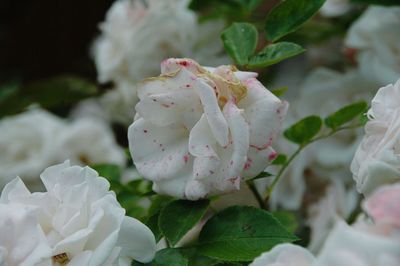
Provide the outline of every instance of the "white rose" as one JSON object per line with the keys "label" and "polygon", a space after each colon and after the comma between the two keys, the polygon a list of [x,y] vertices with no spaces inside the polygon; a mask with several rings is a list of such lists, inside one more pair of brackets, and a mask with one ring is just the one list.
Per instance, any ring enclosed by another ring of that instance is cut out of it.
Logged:
{"label": "white rose", "polygon": [[394,82],[399,78],[400,72],[400,62],[398,59],[400,56],[400,48],[399,50],[400,36],[400,8],[396,7],[381,7],[373,6],[368,8],[365,12],[350,28],[345,42],[346,46],[353,48],[358,50],[357,60],[360,68],[364,75],[364,78],[369,80],[379,86]]}
{"label": "white rose", "polygon": [[37,180],[41,171],[54,162],[55,147],[54,136],[58,136],[61,132],[64,125],[61,120],[47,112],[39,109],[34,109],[25,113],[0,120],[0,188],[14,177],[18,175],[29,182],[33,182]]}
{"label": "white rose", "polygon": [[338,220],[347,219],[357,205],[357,195],[356,191],[351,189],[347,191],[344,185],[341,181],[335,180],[327,189],[325,196],[318,202],[312,205],[308,210],[309,217],[307,223],[311,229],[311,234],[310,241],[308,248],[314,253],[318,252],[324,243],[326,238]]}
{"label": "white rose", "polygon": [[275,246],[272,250],[264,253],[255,259],[249,266],[311,266],[311,265],[315,259],[313,255],[306,249],[300,246],[295,245],[291,244],[280,244]]}
{"label": "white rose", "polygon": [[86,118],[81,118],[72,122],[57,136],[53,136],[53,138],[57,138],[58,148],[57,159],[58,163],[68,159],[74,164],[87,165],[101,163],[110,163],[124,166],[126,161],[126,156],[124,151],[116,142],[112,131],[106,124],[98,120]]}
{"label": "white rose", "polygon": [[351,171],[356,182],[358,191],[365,194],[369,193],[382,184],[391,183],[400,180],[400,80],[394,85],[389,85],[380,89],[372,101],[371,108],[368,112],[369,120],[365,127],[365,135],[355,155],[351,165]]}
{"label": "white rose", "polygon": [[42,266],[51,265],[51,249],[48,245],[43,231],[37,223],[36,216],[36,208],[18,204],[8,204],[0,203],[0,265],[5,266],[11,266],[15,265],[26,266],[40,265]]}
{"label": "white rose", "polygon": [[166,58],[174,56],[189,56],[206,63],[212,60],[217,64],[229,62],[226,56],[221,56],[222,47],[218,36],[224,25],[219,22],[209,22],[204,24],[198,24],[196,14],[187,7],[189,0],[166,0],[162,1],[156,0],[138,1],[120,0],[115,2],[107,13],[105,22],[100,25],[102,34],[95,43],[93,49],[94,56],[99,74],[99,80],[103,82],[111,80],[117,82],[121,80],[137,81],[150,76],[155,76],[158,72],[159,62]]}
{"label": "white rose", "polygon": [[125,216],[125,210],[119,205],[113,192],[109,191],[109,184],[107,180],[98,176],[97,172],[88,167],[70,166],[69,162],[47,168],[40,176],[46,188],[46,192],[30,193],[20,179],[15,179],[6,186],[1,195],[0,203],[7,204],[17,203],[38,208],[37,212],[37,221],[45,234],[52,251],[51,256],[56,263],[68,263],[68,265],[129,265],[132,258],[141,262],[150,262],[154,256],[156,245],[154,235],[145,225],[133,218]]}
{"label": "white rose", "polygon": [[167,59],[162,64],[162,76],[145,80],[138,89],[139,102],[136,107],[137,118],[129,129],[128,135],[130,147],[134,162],[139,172],[146,178],[154,182],[154,188],[157,192],[182,198],[195,199],[239,189],[240,182],[244,179],[253,177],[265,169],[269,162],[275,158],[276,153],[271,147],[272,141],[279,134],[281,122],[286,113],[287,105],[267,90],[256,78],[256,73],[238,71],[229,65],[216,68],[203,68],[191,59]]}

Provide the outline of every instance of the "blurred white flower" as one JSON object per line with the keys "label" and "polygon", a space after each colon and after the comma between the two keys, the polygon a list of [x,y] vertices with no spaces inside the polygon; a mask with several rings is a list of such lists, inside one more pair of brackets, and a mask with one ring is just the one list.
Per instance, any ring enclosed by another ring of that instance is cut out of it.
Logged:
{"label": "blurred white flower", "polygon": [[320,14],[325,17],[337,17],[343,15],[348,11],[350,10],[350,5],[349,0],[327,0],[320,10]]}
{"label": "blurred white flower", "polygon": [[41,174],[41,178],[46,188],[46,192],[30,193],[21,180],[17,177],[5,187],[1,195],[0,203],[7,204],[20,204],[37,208],[36,213],[38,223],[43,231],[52,250],[51,255],[54,262],[59,264],[68,263],[68,265],[129,265],[133,259],[143,262],[150,262],[154,256],[156,244],[154,236],[149,228],[134,218],[125,216],[125,210],[119,205],[113,192],[109,191],[109,184],[107,180],[98,176],[97,172],[88,167],[70,166],[69,161],[48,168]]}
{"label": "blurred white flower", "polygon": [[271,250],[262,254],[262,255],[256,258],[249,266],[311,266],[315,259],[313,255],[306,249],[300,246],[295,245],[291,244],[278,244]]}
{"label": "blurred white flower", "polygon": [[374,225],[366,225],[364,221],[360,222],[364,226],[358,225],[351,227],[342,221],[337,224],[325,243],[321,252],[316,260],[315,265],[328,266],[335,266],[339,265],[348,266],[395,266],[399,265],[400,259],[400,238],[393,235],[378,234],[375,231]]}
{"label": "blurred white flower", "polygon": [[112,5],[106,16],[106,20],[100,26],[102,34],[95,43],[93,49],[94,56],[99,74],[100,82],[122,80],[135,82],[147,77],[157,75],[159,63],[166,58],[176,56],[188,56],[206,63],[218,64],[227,62],[227,56],[218,54],[223,50],[218,36],[224,24],[217,22],[198,24],[196,14],[187,7],[189,0],[153,0],[141,1],[119,0]]}
{"label": "blurred white flower", "polygon": [[364,75],[364,79],[368,80],[377,86],[382,86],[394,82],[399,78],[400,68],[400,62],[398,58],[400,57],[400,30],[400,7],[383,7],[373,6],[368,8],[365,12],[350,28],[345,42],[346,46],[357,49],[357,58],[361,71]]}
{"label": "blurred white flower", "polygon": [[86,165],[102,163],[110,163],[124,166],[126,161],[126,156],[124,151],[116,142],[112,131],[106,124],[94,119],[86,118],[83,118],[70,122],[58,136],[53,136],[56,140],[54,141],[58,143],[56,161],[61,162],[68,158],[73,164]]}
{"label": "blurred white flower", "polygon": [[54,163],[55,147],[55,137],[61,133],[64,127],[64,123],[55,116],[45,111],[38,109],[34,109],[21,114],[0,120],[0,189],[9,181],[18,175],[30,182],[38,179],[41,171],[48,166]]}
{"label": "blurred white flower", "polygon": [[310,242],[308,247],[313,253],[317,253],[319,251],[336,222],[340,220],[347,219],[357,205],[357,195],[356,191],[352,189],[346,190],[346,189],[342,181],[336,180],[328,187],[324,198],[310,207],[308,210],[309,217],[307,222],[311,229],[311,235]]}
{"label": "blurred white flower", "polygon": [[114,122],[126,126],[132,122],[135,112],[134,107],[138,100],[136,93],[136,85],[122,80],[116,84],[116,88],[105,93],[97,98],[92,98],[79,102],[75,108],[71,112],[70,116],[73,120],[85,117],[102,121],[106,123],[110,123]]}
{"label": "blurred white flower", "polygon": [[130,147],[134,162],[139,172],[146,178],[154,182],[154,188],[157,192],[182,198],[195,199],[239,189],[241,180],[253,177],[265,169],[268,163],[275,158],[276,153],[271,147],[272,141],[279,133],[281,123],[286,114],[287,104],[268,91],[256,78],[257,73],[237,71],[233,66],[223,66],[216,68],[203,68],[191,59],[168,59],[162,63],[162,76],[145,80],[138,89],[139,102],[136,107],[137,118],[129,129],[128,135]]}
{"label": "blurred white flower", "polygon": [[394,85],[391,84],[385,87],[379,89],[372,101],[371,108],[368,112],[369,120],[365,126],[365,135],[357,151],[351,164],[351,171],[356,182],[358,191],[367,195],[380,185],[388,183],[392,183],[400,179],[400,80]]}
{"label": "blurred white flower", "polygon": [[126,158],[124,150],[116,143],[114,136],[109,126],[100,120],[85,118],[80,119],[70,122],[56,116],[42,109],[36,108],[21,114],[6,118],[0,121],[0,189],[9,181],[19,175],[26,183],[30,187],[37,189],[38,185],[39,175],[45,168],[55,163],[59,163],[69,159],[74,163],[82,165],[101,163],[111,163],[124,166],[126,162]]}
{"label": "blurred white flower", "polygon": [[51,249],[47,242],[43,231],[37,223],[36,216],[36,208],[18,204],[8,204],[0,203],[0,265],[9,266],[16,265],[25,266],[42,265],[40,266],[52,265],[51,260]]}

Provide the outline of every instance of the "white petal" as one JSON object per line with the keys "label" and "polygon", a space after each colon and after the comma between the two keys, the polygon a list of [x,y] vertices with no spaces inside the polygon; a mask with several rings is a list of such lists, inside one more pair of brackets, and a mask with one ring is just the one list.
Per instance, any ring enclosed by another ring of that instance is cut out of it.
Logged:
{"label": "white petal", "polygon": [[265,89],[265,87],[255,79],[246,80],[246,84],[248,87],[248,91],[247,95],[243,100],[239,102],[238,107],[246,110],[244,115],[250,126],[250,145],[261,150],[270,147],[273,140],[280,132],[282,121],[286,114],[287,108],[287,104]]}
{"label": "white petal", "polygon": [[139,221],[133,218],[126,216],[122,224],[118,240],[118,246],[122,247],[121,253],[121,257],[128,257],[136,260],[143,263],[148,263],[154,258],[156,250],[156,243],[154,235],[148,227]]}
{"label": "white petal", "polygon": [[200,98],[204,109],[204,113],[206,116],[211,130],[214,136],[218,143],[222,146],[227,146],[229,141],[228,138],[229,131],[227,123],[222,113],[218,104],[217,98],[214,91],[212,87],[210,86],[204,81],[200,79],[195,79],[194,89]]}
{"label": "white petal", "polygon": [[189,158],[187,141],[187,135],[188,133],[185,128],[169,126],[165,127],[158,127],[140,118],[133,123],[129,128],[128,135],[131,153],[138,171],[145,177],[151,180],[156,180],[172,178],[178,175],[181,170],[188,162]]}

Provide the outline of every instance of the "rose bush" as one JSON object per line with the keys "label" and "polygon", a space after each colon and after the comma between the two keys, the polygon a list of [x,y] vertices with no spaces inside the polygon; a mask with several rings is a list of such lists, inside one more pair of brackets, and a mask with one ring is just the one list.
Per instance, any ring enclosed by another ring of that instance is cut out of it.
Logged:
{"label": "rose bush", "polygon": [[216,68],[203,68],[191,59],[167,59],[162,64],[161,76],[145,80],[139,88],[138,93],[140,100],[136,107],[137,117],[129,129],[128,137],[134,162],[139,172],[146,178],[154,182],[154,190],[160,193],[193,200],[211,195],[239,189],[242,180],[256,176],[275,158],[276,153],[271,146],[273,139],[277,136],[288,105],[268,91],[256,78],[257,73],[237,71],[233,66],[223,66]]}
{"label": "rose bush", "polygon": [[98,176],[97,172],[88,167],[70,166],[70,162],[66,162],[48,168],[40,175],[47,191],[31,193],[18,177],[6,185],[1,195],[0,203],[5,205],[18,204],[22,205],[26,208],[34,208],[38,226],[45,235],[47,243],[51,249],[51,257],[55,263],[68,263],[68,265],[129,265],[133,259],[143,262],[150,262],[154,256],[156,245],[154,236],[150,229],[136,219],[125,216],[125,211],[117,202],[114,192],[109,191],[109,184],[107,180]]}

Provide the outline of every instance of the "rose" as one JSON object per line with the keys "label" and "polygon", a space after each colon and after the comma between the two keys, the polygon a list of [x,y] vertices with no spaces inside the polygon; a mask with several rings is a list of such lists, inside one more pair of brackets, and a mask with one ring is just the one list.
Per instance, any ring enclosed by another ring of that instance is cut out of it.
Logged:
{"label": "rose", "polygon": [[290,244],[278,244],[273,249],[268,252],[263,253],[263,254],[255,259],[249,266],[311,266],[311,265],[315,259],[313,255],[309,251],[302,247],[296,245]]}
{"label": "rose", "polygon": [[400,80],[394,85],[389,85],[380,89],[372,100],[371,108],[368,112],[369,120],[365,126],[365,135],[361,143],[358,148],[351,165],[351,171],[356,182],[358,191],[365,194],[372,192],[375,188],[383,184],[392,183],[400,179]]}
{"label": "rose", "polygon": [[154,235],[145,225],[133,218],[125,216],[125,210],[119,205],[113,192],[109,191],[109,184],[107,180],[98,176],[97,172],[88,167],[71,166],[68,162],[47,168],[40,176],[46,188],[46,192],[30,193],[19,178],[15,179],[6,186],[2,193],[0,203],[7,204],[20,204],[37,208],[36,214],[38,223],[45,234],[52,251],[51,255],[54,261],[61,263],[68,262],[72,265],[129,265],[132,258],[141,262],[149,262],[154,257],[156,245]]}
{"label": "rose", "polygon": [[98,120],[87,118],[82,118],[74,121],[64,128],[55,141],[58,143],[57,152],[57,162],[61,162],[68,159],[74,164],[86,165],[102,163],[110,163],[124,166],[126,161],[126,157],[123,149],[116,143],[112,130],[103,122]]}
{"label": "rose", "polygon": [[398,47],[400,40],[400,33],[398,29],[400,26],[400,8],[396,7],[378,7],[374,6],[367,9],[363,15],[350,27],[345,42],[347,47],[357,49],[357,59],[361,71],[364,75],[364,79],[368,80],[379,86],[394,82],[399,78],[400,68],[400,63],[398,59],[400,56],[400,50]]}
{"label": "rose", "polygon": [[276,154],[271,147],[272,141],[279,134],[281,122],[286,113],[287,105],[267,90],[256,78],[256,73],[237,71],[233,66],[223,66],[216,68],[203,68],[191,59],[168,59],[162,63],[162,76],[145,80],[138,90],[139,102],[136,107],[137,118],[129,128],[128,137],[133,160],[140,174],[154,182],[154,190],[160,193],[193,200],[215,194],[237,190],[242,180],[256,176],[275,158]]}
{"label": "rose", "polygon": [[40,262],[42,266],[51,265],[51,250],[47,243],[44,233],[41,228],[37,225],[36,214],[36,208],[31,207],[19,204],[6,204],[0,203],[0,265],[19,265],[23,266],[38,265]]}
{"label": "rose", "polygon": [[41,171],[54,162],[55,149],[54,136],[58,136],[62,131],[64,124],[61,120],[47,112],[39,109],[34,109],[16,116],[3,119],[0,123],[0,188],[11,179],[18,175],[31,183],[37,180]]}

